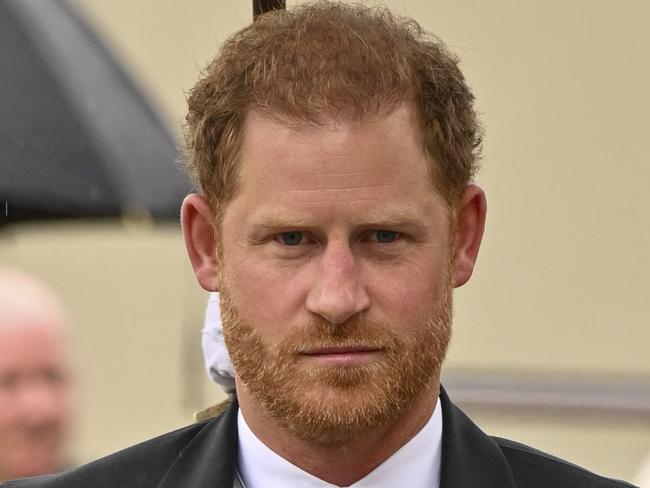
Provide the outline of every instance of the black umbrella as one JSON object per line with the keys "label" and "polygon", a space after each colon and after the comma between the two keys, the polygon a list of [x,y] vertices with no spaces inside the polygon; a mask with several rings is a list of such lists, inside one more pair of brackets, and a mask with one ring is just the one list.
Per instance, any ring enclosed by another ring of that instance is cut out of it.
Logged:
{"label": "black umbrella", "polygon": [[286,8],[286,0],[253,0],[253,18],[255,19],[262,14],[273,10],[284,9]]}
{"label": "black umbrella", "polygon": [[139,91],[85,22],[64,0],[1,0],[0,5],[0,224],[34,219],[145,215],[158,219],[178,219],[180,200],[191,188],[182,170],[174,140]]}

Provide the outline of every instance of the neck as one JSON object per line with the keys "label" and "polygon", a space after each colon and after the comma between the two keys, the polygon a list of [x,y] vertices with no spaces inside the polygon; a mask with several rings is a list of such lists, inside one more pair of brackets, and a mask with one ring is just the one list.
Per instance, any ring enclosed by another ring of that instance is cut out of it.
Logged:
{"label": "neck", "polygon": [[334,445],[317,443],[299,438],[289,432],[256,403],[245,387],[238,387],[238,399],[243,416],[253,433],[268,447],[283,458],[307,472],[327,482],[340,486],[348,486],[360,480],[389,458],[419,432],[433,414],[439,394],[439,383],[437,379],[430,389],[423,390],[399,416],[394,422],[389,425],[375,429],[348,441]]}

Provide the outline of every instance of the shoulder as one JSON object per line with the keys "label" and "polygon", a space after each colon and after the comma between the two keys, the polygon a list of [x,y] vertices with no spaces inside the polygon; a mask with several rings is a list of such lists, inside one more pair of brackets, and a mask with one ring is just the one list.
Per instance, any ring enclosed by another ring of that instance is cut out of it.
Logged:
{"label": "shoulder", "polygon": [[185,447],[209,422],[204,421],[165,434],[117,452],[87,464],[57,474],[8,482],[0,484],[0,488],[112,488],[126,486],[133,488],[156,486],[174,461],[181,453]]}
{"label": "shoulder", "polygon": [[517,485],[522,488],[546,488],[565,487],[569,486],[573,488],[633,488],[632,484],[599,476],[583,468],[528,446],[504,438],[493,437],[509,464]]}

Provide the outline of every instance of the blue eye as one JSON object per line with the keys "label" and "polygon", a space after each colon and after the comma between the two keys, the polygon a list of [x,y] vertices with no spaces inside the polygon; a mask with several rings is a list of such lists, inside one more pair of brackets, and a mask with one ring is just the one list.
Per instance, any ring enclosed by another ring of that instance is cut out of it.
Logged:
{"label": "blue eye", "polygon": [[291,246],[297,246],[302,242],[303,238],[303,233],[296,231],[290,231],[288,232],[284,232],[279,235],[281,241],[284,245]]}
{"label": "blue eye", "polygon": [[398,237],[398,236],[397,232],[393,231],[385,230],[377,230],[376,232],[375,230],[375,235],[378,242],[383,243],[389,243],[395,241]]}

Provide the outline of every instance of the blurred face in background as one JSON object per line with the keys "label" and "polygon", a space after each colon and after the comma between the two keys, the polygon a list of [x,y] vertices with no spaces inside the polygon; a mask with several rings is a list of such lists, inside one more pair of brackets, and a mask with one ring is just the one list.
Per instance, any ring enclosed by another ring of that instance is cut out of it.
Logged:
{"label": "blurred face in background", "polygon": [[71,389],[65,343],[65,316],[52,296],[48,296],[45,290],[21,276],[10,278],[0,273],[0,480],[37,475],[53,472],[62,468],[62,460],[71,414]]}

